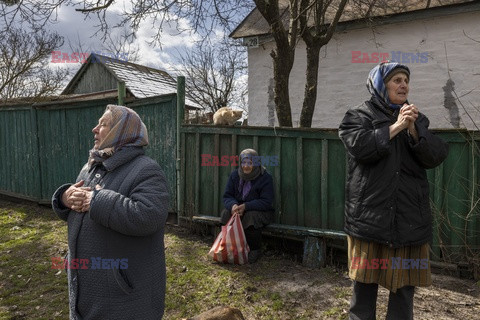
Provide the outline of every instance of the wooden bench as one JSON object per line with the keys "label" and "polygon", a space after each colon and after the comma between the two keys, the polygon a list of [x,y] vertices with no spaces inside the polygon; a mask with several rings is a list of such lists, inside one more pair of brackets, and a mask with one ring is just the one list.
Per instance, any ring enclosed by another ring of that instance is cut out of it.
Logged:
{"label": "wooden bench", "polygon": [[[308,267],[315,268],[324,267],[326,263],[326,244],[327,240],[346,240],[346,234],[342,231],[328,230],[322,229],[288,225],[276,224],[269,224],[264,229],[263,233],[270,236],[281,237],[287,237],[297,239],[303,242],[303,259],[302,264]],[[193,216],[192,221],[209,225],[218,228],[221,226],[220,217],[206,216]]]}

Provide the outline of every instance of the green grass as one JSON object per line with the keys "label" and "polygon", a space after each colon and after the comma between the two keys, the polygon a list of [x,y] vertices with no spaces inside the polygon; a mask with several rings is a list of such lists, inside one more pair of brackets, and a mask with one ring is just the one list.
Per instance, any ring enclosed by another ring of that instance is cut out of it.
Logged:
{"label": "green grass", "polygon": [[66,227],[65,223],[57,219],[51,210],[34,206],[15,205],[2,202],[0,208],[0,276],[1,280],[0,297],[0,319],[64,319],[68,317],[67,279],[64,273],[58,274],[58,270],[51,269],[51,257],[64,255],[67,247],[66,238]]}
{"label": "green grass", "polygon": [[[262,258],[257,264],[242,266],[218,264],[206,256],[213,239],[204,239],[183,228],[168,226],[165,238],[166,248],[167,286],[165,320],[174,320],[191,317],[216,306],[224,305],[239,308],[247,319],[311,319],[318,318],[318,302],[324,300],[321,296],[322,292],[312,296],[303,289],[276,287],[277,283],[290,278],[290,273],[285,264],[290,263],[288,267],[295,269],[298,264],[276,256]],[[0,295],[0,319],[68,319],[68,298],[66,272],[51,268],[51,257],[64,257],[67,251],[67,228],[65,222],[57,218],[50,208],[31,205],[23,205],[0,201]],[[344,297],[346,291],[337,288],[331,290],[330,296]],[[332,275],[328,268],[323,271],[330,279]],[[328,312],[337,317],[337,311],[333,309]],[[322,285],[318,279],[312,285]],[[310,299],[304,300],[298,295],[304,295]]]}
{"label": "green grass", "polygon": [[348,318],[347,314],[345,314],[343,310],[340,306],[336,306],[324,311],[323,315],[329,319],[332,319],[345,320]]}
{"label": "green grass", "polygon": [[176,319],[187,318],[219,305],[226,305],[244,310],[245,306],[249,306],[259,319],[279,319],[278,314],[282,309],[284,302],[279,292],[259,287],[258,283],[265,279],[260,275],[253,276],[247,271],[248,266],[238,266],[217,264],[212,262],[207,256],[208,244],[200,241],[189,241],[172,234],[166,234],[167,284],[166,307],[165,319]]}
{"label": "green grass", "polygon": [[[247,320],[275,320],[346,319],[351,293],[351,281],[334,268],[311,269],[302,267],[283,251],[273,251],[262,258],[255,264],[242,266],[218,264],[206,256],[213,241],[213,237],[205,238],[194,234],[186,229],[167,225],[165,236],[167,273],[167,284],[165,320],[177,320],[191,317],[217,306],[225,305],[238,308]],[[31,205],[23,205],[0,201],[0,319],[68,319],[68,300],[66,272],[51,268],[51,257],[64,257],[67,251],[67,228],[65,222],[58,219],[50,208]],[[416,311],[428,310],[428,317],[435,315],[439,320],[444,314],[435,307],[440,303],[438,297],[444,295],[446,291],[436,292],[433,287],[428,295],[423,289],[423,297],[417,301],[425,305]],[[462,302],[473,298],[468,295],[460,295],[453,291],[441,301],[448,303],[456,296],[457,313]],[[377,309],[379,317],[386,314],[385,299]],[[460,281],[450,284],[452,288],[462,287]],[[469,314],[470,306],[462,308],[463,315]],[[477,287],[476,281],[470,281],[471,288]],[[468,315],[455,319],[470,319]]]}
{"label": "green grass", "polygon": [[349,288],[342,287],[339,287],[335,288],[335,297],[338,299],[344,299],[350,296],[351,294],[351,289]]}
{"label": "green grass", "polygon": [[[0,275],[2,279],[0,298],[0,319],[68,319],[68,302],[67,281],[65,272],[51,268],[51,257],[64,257],[67,250],[67,232],[66,223],[58,218],[50,208],[0,202]],[[258,287],[258,282],[263,280],[263,276],[244,272],[246,267],[215,264],[207,257],[208,243],[170,233],[166,233],[167,287],[165,319],[179,319],[197,314],[217,305],[227,305],[244,309],[245,304],[250,304],[253,312],[258,314],[259,319],[277,319],[276,313],[280,312],[284,305],[282,295],[278,292]]]}

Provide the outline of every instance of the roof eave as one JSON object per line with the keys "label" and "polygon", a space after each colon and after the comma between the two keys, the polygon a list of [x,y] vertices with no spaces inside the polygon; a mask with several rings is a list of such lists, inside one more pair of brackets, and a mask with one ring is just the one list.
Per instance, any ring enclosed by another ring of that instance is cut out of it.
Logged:
{"label": "roof eave", "polygon": [[255,8],[251,10],[251,11],[242,21],[228,36],[234,39],[243,38],[241,37],[235,36],[235,34],[246,22],[249,18],[254,12],[254,11],[258,9]]}
{"label": "roof eave", "polygon": [[[480,1],[475,1],[471,0],[466,2],[450,4],[446,5],[414,10],[406,12],[395,13],[387,15],[341,21],[337,22],[337,31],[361,28],[368,26],[380,25],[408,21],[423,18],[428,18],[466,12],[480,11]],[[246,22],[248,18],[256,8],[237,26],[237,27],[229,36],[235,39],[252,37],[257,36],[265,36],[272,34],[269,32],[253,33],[242,36],[236,36],[235,34]]]}

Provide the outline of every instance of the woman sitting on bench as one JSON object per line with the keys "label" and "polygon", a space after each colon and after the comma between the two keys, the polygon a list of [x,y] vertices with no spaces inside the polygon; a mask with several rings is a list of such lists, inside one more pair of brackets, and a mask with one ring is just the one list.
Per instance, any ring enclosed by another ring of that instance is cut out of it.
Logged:
{"label": "woman sitting on bench", "polygon": [[225,208],[221,214],[221,222],[224,226],[233,214],[238,214],[241,218],[247,242],[251,250],[248,257],[249,264],[256,262],[262,253],[261,249],[262,237],[262,228],[266,225],[273,222],[274,216],[274,196],[273,181],[272,177],[261,164],[260,158],[255,150],[251,149],[246,149],[241,152],[239,157],[240,165],[237,170],[233,171],[230,176],[224,192],[223,199]]}

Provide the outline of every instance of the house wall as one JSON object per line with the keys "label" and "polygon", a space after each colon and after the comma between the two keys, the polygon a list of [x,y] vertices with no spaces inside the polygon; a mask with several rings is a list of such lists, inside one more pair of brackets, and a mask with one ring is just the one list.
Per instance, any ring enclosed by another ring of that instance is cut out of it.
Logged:
{"label": "house wall", "polygon": [[[391,24],[367,28],[337,32],[329,43],[321,51],[318,94],[312,127],[337,128],[346,110],[370,98],[365,84],[369,72],[377,63],[352,63],[352,51],[359,51],[370,54],[374,52],[387,53],[392,57],[392,51],[401,51],[407,53],[428,53],[424,57],[425,63],[418,62],[406,62],[411,71],[409,102],[418,106],[420,110],[428,116],[431,122],[431,128],[459,128],[477,129],[480,125],[480,22],[480,11],[472,12]],[[248,53],[249,77],[249,125],[270,126],[277,124],[273,96],[273,68],[270,53],[274,45],[272,41],[255,48],[249,48]],[[298,127],[304,91],[306,61],[305,46],[302,41],[297,47],[295,62],[289,83],[293,122],[294,127]],[[455,99],[455,91],[460,99]]]}
{"label": "house wall", "polygon": [[90,63],[90,64],[83,74],[81,78],[71,93],[77,94],[98,92],[110,90],[117,88],[117,81],[113,75],[99,62]]}

